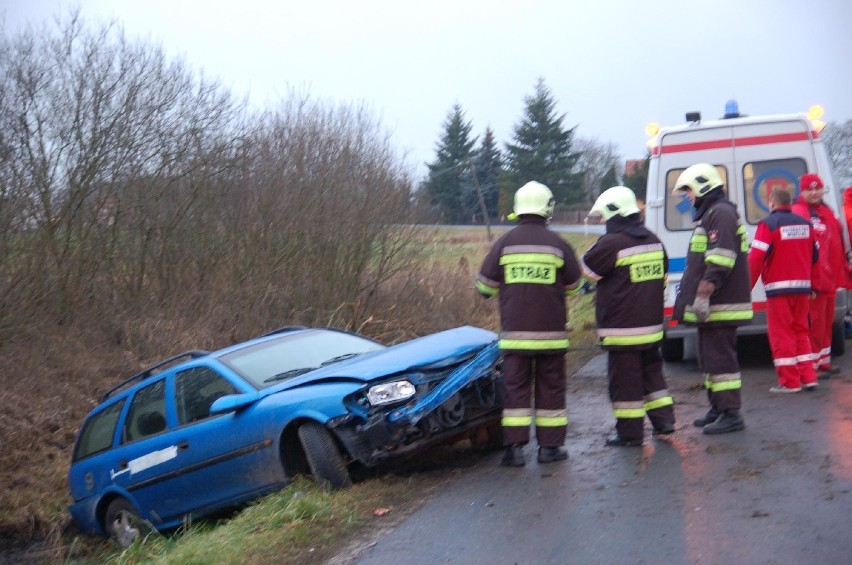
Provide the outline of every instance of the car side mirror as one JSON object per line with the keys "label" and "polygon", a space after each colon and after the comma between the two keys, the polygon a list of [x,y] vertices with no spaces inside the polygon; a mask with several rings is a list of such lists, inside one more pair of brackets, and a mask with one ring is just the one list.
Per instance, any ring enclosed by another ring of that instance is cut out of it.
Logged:
{"label": "car side mirror", "polygon": [[259,399],[259,395],[251,393],[247,394],[235,394],[223,396],[214,401],[210,408],[210,414],[218,414],[238,411],[247,407],[255,402]]}

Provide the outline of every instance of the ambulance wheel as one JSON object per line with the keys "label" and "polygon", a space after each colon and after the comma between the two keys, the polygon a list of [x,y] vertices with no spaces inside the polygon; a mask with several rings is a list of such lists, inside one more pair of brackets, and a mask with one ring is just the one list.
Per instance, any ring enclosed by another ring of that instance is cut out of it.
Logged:
{"label": "ambulance wheel", "polygon": [[682,362],[684,355],[684,342],[683,338],[664,338],[661,347],[663,360],[667,362]]}
{"label": "ambulance wheel", "polygon": [[845,329],[843,321],[835,321],[832,326],[831,355],[836,356],[842,356],[845,351]]}

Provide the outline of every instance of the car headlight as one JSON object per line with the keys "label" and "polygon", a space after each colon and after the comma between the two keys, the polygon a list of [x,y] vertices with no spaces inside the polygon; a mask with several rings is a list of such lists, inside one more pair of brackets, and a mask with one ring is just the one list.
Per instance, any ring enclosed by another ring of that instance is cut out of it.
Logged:
{"label": "car headlight", "polygon": [[373,406],[392,403],[406,400],[412,397],[416,392],[415,386],[408,381],[402,380],[376,385],[369,388],[366,394],[369,401]]}

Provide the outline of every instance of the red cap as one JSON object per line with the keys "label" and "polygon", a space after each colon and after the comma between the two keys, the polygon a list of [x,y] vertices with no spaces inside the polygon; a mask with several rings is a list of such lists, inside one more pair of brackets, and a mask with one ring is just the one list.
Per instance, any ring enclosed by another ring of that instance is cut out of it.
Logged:
{"label": "red cap", "polygon": [[819,189],[824,187],[823,181],[817,174],[813,173],[807,173],[801,177],[800,182],[800,190],[802,191]]}

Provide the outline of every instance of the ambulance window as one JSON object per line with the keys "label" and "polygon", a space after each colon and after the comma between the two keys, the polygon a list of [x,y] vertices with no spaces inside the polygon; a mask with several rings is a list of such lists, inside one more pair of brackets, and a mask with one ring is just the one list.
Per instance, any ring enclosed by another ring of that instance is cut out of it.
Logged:
{"label": "ambulance window", "polygon": [[799,158],[790,158],[746,163],[743,168],[743,185],[745,193],[744,198],[746,214],[746,221],[750,224],[756,224],[769,214],[768,197],[775,188],[788,188],[795,201],[798,191],[798,179],[808,171],[804,160]]}
{"label": "ambulance window", "polygon": [[[665,197],[665,224],[667,229],[671,231],[686,230],[691,230],[695,227],[692,217],[692,206],[687,197],[681,194],[671,194],[676,181],[685,168],[670,169],[666,174]],[[727,172],[725,168],[720,165],[716,166],[727,188]]]}

